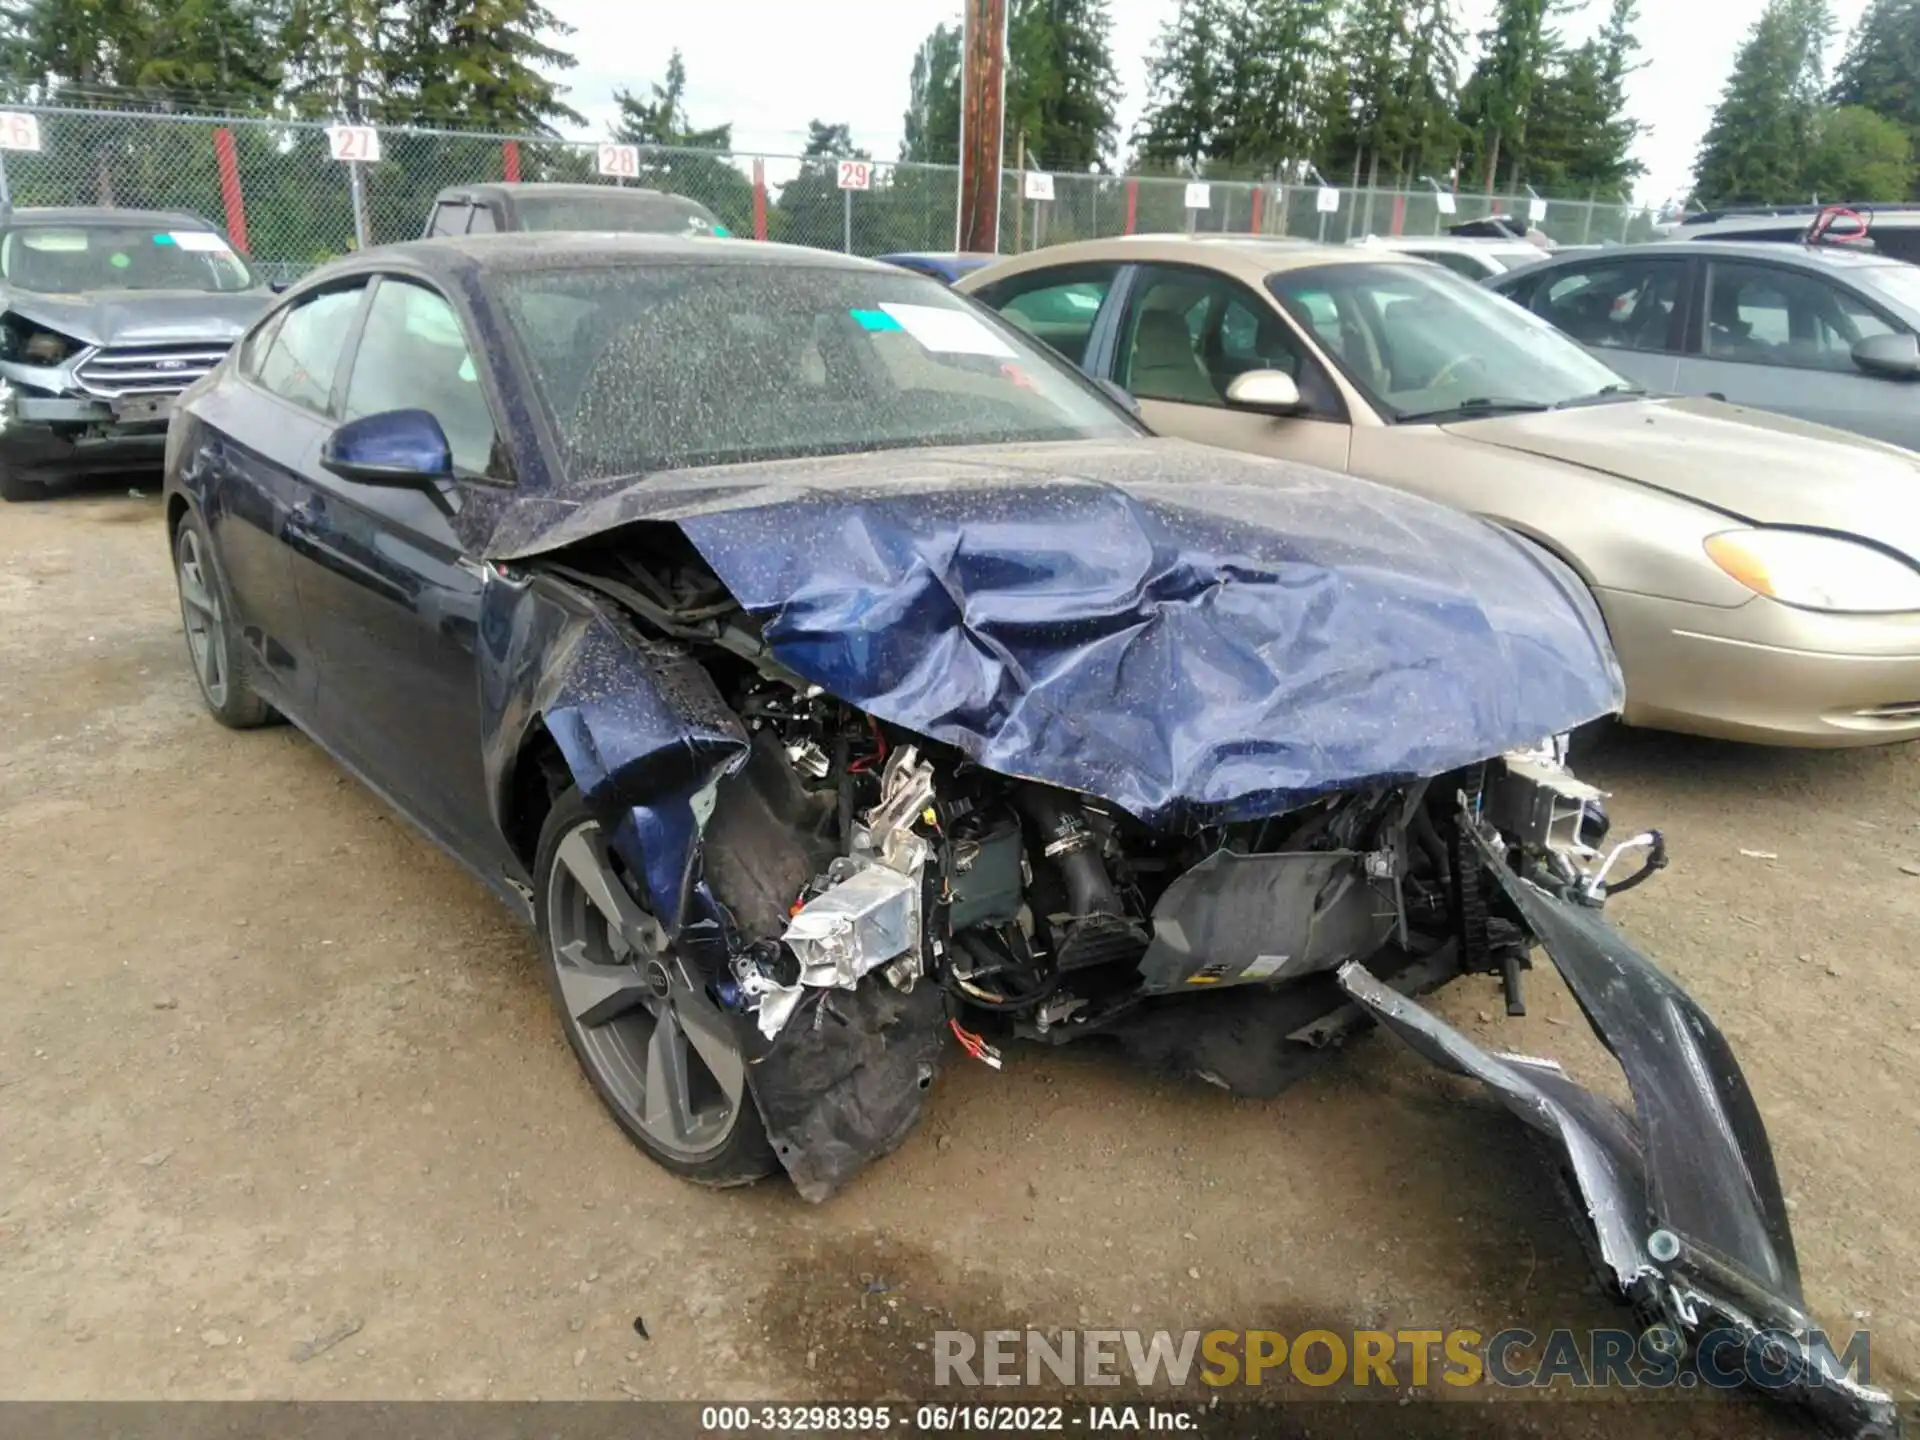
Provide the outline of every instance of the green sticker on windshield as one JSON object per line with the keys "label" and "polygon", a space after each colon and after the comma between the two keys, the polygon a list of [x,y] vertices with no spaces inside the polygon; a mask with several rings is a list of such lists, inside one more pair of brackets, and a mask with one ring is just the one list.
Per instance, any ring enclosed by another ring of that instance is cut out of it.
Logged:
{"label": "green sticker on windshield", "polygon": [[718,237],[725,238],[731,238],[731,232],[728,227],[717,223],[711,227],[711,233]]}
{"label": "green sticker on windshield", "polygon": [[117,252],[109,258],[109,264],[115,269],[128,269],[132,263],[130,259],[125,253]]}
{"label": "green sticker on windshield", "polygon": [[850,316],[865,330],[876,332],[900,331],[902,327],[898,320],[883,310],[863,309],[849,309]]}
{"label": "green sticker on windshield", "polygon": [[175,243],[172,235],[168,233],[157,233],[152,238],[155,245],[171,245]]}

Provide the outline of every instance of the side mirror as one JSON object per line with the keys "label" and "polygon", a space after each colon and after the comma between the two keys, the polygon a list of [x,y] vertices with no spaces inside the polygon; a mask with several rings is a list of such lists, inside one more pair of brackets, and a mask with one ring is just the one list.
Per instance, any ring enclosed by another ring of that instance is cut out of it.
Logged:
{"label": "side mirror", "polygon": [[433,489],[453,477],[450,447],[442,427],[432,414],[416,408],[374,414],[342,425],[323,443],[320,460],[323,467],[342,478],[364,484],[394,488]]}
{"label": "side mirror", "polygon": [[270,292],[277,295],[286,292],[290,287],[290,282],[283,279],[275,279],[268,282]]}
{"label": "side mirror", "polygon": [[1911,333],[1887,333],[1864,338],[1852,347],[1851,355],[1856,366],[1867,374],[1896,379],[1912,379],[1920,376],[1920,339]]}
{"label": "side mirror", "polygon": [[1112,399],[1136,418],[1141,418],[1142,412],[1138,401],[1132,394],[1110,379],[1102,378],[1095,382]]}
{"label": "side mirror", "polygon": [[1261,369],[1246,372],[1236,377],[1227,388],[1226,401],[1230,407],[1279,414],[1297,413],[1305,403],[1293,378],[1279,370]]}

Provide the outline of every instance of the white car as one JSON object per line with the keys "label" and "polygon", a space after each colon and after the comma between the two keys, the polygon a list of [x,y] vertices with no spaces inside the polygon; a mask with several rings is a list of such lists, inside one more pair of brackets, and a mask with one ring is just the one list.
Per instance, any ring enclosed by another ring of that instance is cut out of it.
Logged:
{"label": "white car", "polygon": [[1474,281],[1479,281],[1536,263],[1549,257],[1552,252],[1528,240],[1448,236],[1386,237],[1369,236],[1351,243],[1357,246],[1407,254],[1439,264]]}

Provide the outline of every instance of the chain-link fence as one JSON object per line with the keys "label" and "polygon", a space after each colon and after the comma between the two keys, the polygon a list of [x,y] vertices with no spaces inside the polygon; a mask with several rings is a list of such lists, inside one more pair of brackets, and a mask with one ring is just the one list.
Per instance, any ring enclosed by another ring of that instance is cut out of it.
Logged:
{"label": "chain-link fence", "polygon": [[[876,162],[864,189],[842,190],[833,158],[713,153],[640,146],[627,179],[607,179],[599,143],[431,129],[380,128],[377,162],[334,160],[326,124],[312,121],[46,106],[15,108],[37,120],[39,149],[0,149],[5,195],[14,206],[111,205],[191,211],[223,224],[270,278],[287,279],[362,242],[388,243],[421,235],[437,191],[452,185],[506,180],[632,183],[695,198],[738,235],[873,255],[904,250],[950,250],[954,244],[959,177],[955,167]],[[1169,231],[1249,232],[1342,242],[1366,235],[1432,235],[1451,223],[1498,213],[1528,219],[1561,244],[1627,241],[1651,234],[1651,215],[1635,208],[1592,201],[1309,186],[1082,174],[1051,176],[1052,199],[1030,199],[1026,174],[1003,174],[1000,250],[1014,252],[1075,239]]]}

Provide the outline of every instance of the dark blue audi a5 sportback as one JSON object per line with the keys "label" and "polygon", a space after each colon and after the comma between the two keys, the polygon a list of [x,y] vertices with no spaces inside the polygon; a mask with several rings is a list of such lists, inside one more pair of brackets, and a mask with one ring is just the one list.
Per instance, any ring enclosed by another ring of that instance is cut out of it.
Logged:
{"label": "dark blue audi a5 sportback", "polygon": [[[289,718],[532,921],[562,1027],[609,1113],[655,1162],[712,1186],[783,1171],[814,1200],[905,1140],[946,1060],[1000,1061],[996,1042],[1095,1036],[1247,1093],[1272,1093],[1373,1020],[1490,1091],[1557,1146],[1608,1284],[1680,1334],[1789,1335],[1799,1391],[1864,1423],[1890,1403],[1842,1376],[1812,1333],[1768,1139],[1728,1045],[1697,1005],[1600,916],[1603,901],[1665,860],[1656,834],[1609,840],[1599,793],[1567,772],[1561,735],[1620,706],[1621,676],[1587,592],[1549,556],[1477,519],[1345,476],[1157,438],[1060,358],[932,279],[838,255],[722,239],[549,234],[436,239],[365,252],[308,277],[179,401],[167,440],[166,507],[188,645],[206,705],[231,727]],[[1542,945],[1627,1075],[1636,1116],[1574,1084],[1556,1064],[1485,1051],[1415,1000],[1463,972],[1500,975],[1517,1011],[1528,958]]]}

